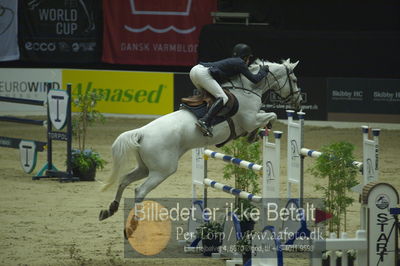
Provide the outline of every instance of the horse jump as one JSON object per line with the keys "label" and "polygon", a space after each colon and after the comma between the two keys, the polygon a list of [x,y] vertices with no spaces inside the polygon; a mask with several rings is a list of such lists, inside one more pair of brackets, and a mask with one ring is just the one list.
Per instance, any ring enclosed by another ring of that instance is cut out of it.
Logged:
{"label": "horse jump", "polygon": [[[263,141],[262,147],[263,155],[263,161],[261,165],[211,150],[202,148],[197,148],[192,150],[192,191],[193,204],[200,207],[194,206],[194,211],[203,211],[207,204],[207,187],[219,190],[239,198],[246,199],[256,203],[261,203],[263,198],[279,198],[279,166],[275,170],[273,166],[280,163],[280,145],[282,134],[280,131],[274,131],[274,142],[269,142],[268,138],[267,131],[262,131]],[[256,195],[221,183],[211,179],[207,178],[207,164],[208,159],[213,159],[236,165],[241,168],[247,169],[258,173],[262,173],[263,178],[262,189],[262,195]],[[241,235],[239,220],[234,213],[228,213],[233,217],[224,222],[224,235],[229,236],[234,230],[236,237],[225,237],[221,246],[229,247],[233,247],[236,240],[240,239]],[[194,221],[190,220],[188,226],[188,230],[193,233],[202,221]],[[228,257],[236,256],[228,249],[220,249],[220,255]],[[202,200],[198,200],[197,189],[199,187],[204,188]],[[199,243],[200,239],[192,239],[191,247],[196,247]]]}
{"label": "horse jump", "polygon": [[[368,205],[366,200],[361,209],[361,229],[357,231],[355,238],[348,238],[347,233],[343,233],[339,239],[332,234],[329,238],[321,242],[315,241],[314,246],[323,246],[328,251],[329,257],[332,262],[336,260],[336,251],[343,251],[342,265],[346,265],[347,261],[347,251],[354,248],[356,243],[358,253],[357,258],[358,262],[363,265],[372,259],[366,254],[370,254],[372,250],[368,245],[368,239],[373,231],[376,230],[371,223],[368,223],[369,210],[375,205],[374,201]],[[300,200],[302,199],[303,183],[289,178],[298,175],[303,181],[303,167],[303,163],[292,163],[293,158],[302,160],[306,157],[312,157],[317,158],[323,154],[321,152],[303,147],[304,130],[303,130],[305,113],[298,112],[299,118],[299,123],[293,122],[293,117],[294,111],[288,111],[288,186],[288,197],[291,198],[291,185],[294,183],[300,185]],[[200,149],[193,151],[193,186],[202,185],[201,181],[203,176],[203,185],[210,186],[210,181],[220,185],[212,187],[242,198],[247,198],[258,203],[262,198],[233,188],[219,183],[206,178],[207,174],[202,170],[208,168],[200,163],[202,153],[204,158],[213,158],[237,165],[242,168],[246,168],[259,172],[263,172],[263,165],[268,165],[264,159],[262,166],[253,163],[238,159],[228,155],[207,150],[201,151]],[[363,162],[355,161],[352,164],[356,166],[363,172],[363,189],[371,187],[372,182],[378,180],[378,173],[379,129],[372,129],[374,140],[368,140],[368,126],[362,126],[363,140]],[[275,161],[280,162],[279,152],[269,151],[266,148],[273,144],[264,139],[263,144],[263,155],[269,154],[275,156]],[[312,259],[312,265],[320,265],[322,257],[322,250],[319,248],[315,248]],[[279,197],[279,171],[275,171],[277,179],[275,191]],[[398,201],[398,197],[393,196],[393,207]],[[272,163],[272,169],[279,169],[279,165]],[[267,187],[263,181],[262,189],[266,191]],[[275,144],[279,148],[280,138]],[[200,167],[201,171],[198,173],[196,167]],[[385,186],[378,183],[377,187]],[[272,197],[269,193],[265,198]],[[255,261],[260,259],[254,258]]]}
{"label": "horse jump", "polygon": [[[220,190],[226,193],[232,194],[240,198],[248,199],[255,202],[261,202],[261,198],[279,198],[280,185],[279,182],[279,166],[275,166],[280,163],[278,159],[280,158],[280,143],[282,135],[282,132],[278,131],[274,131],[274,143],[268,141],[268,136],[263,135],[263,161],[261,165],[207,149],[201,148],[194,149],[192,153],[192,179],[193,193],[192,195],[194,200],[197,198],[196,187],[201,186],[211,187],[215,189]],[[262,187],[262,196],[256,195],[243,191],[207,178],[207,160],[210,158],[220,160],[226,163],[230,163],[236,165],[241,168],[247,169],[255,172],[262,173],[263,178]]]}
{"label": "horse jump", "polygon": [[[26,173],[31,173],[36,166],[36,162],[37,152],[43,152],[47,143],[45,142],[34,140],[24,140],[20,138],[13,138],[4,136],[0,136],[0,146],[9,148],[20,149],[21,157],[21,166]],[[47,121],[14,117],[10,116],[0,116],[0,121],[16,123],[20,123],[34,125],[45,126]],[[25,99],[6,97],[0,97],[0,102],[8,102],[20,104],[33,105],[42,106],[46,103],[44,101],[36,100]]]}
{"label": "horse jump", "polygon": [[[299,185],[299,194],[297,198],[303,199],[304,195],[304,159],[308,157],[317,158],[323,154],[318,151],[304,147],[304,123],[305,113],[301,112],[297,113],[298,117],[298,121],[293,120],[294,114],[296,112],[287,109],[288,125],[287,156],[287,182],[288,198],[292,198],[292,185]],[[363,176],[363,186],[370,182],[377,181],[379,176],[378,162],[379,152],[379,139],[380,129],[372,129],[373,140],[368,140],[368,135],[369,131],[368,126],[362,126],[363,142],[363,161],[354,161],[353,165],[357,166],[362,172]]]}
{"label": "horse jump", "polygon": [[[262,190],[263,192],[261,197],[256,197],[257,201],[261,198],[278,198],[280,195],[280,143],[282,132],[274,131],[275,143],[268,142],[268,137],[263,137],[263,163],[260,165],[227,155],[207,149],[198,148],[193,151],[192,156],[192,185],[209,186],[204,181],[207,177],[205,162],[202,162],[203,158],[207,159],[211,158],[220,160],[263,174]],[[300,185],[298,199],[303,199],[304,181],[304,176],[303,161],[305,157],[310,157],[317,158],[321,156],[321,152],[303,147],[304,139],[304,121],[305,113],[298,111],[299,122],[293,121],[294,111],[288,109],[287,113],[288,117],[287,163],[288,175],[287,180],[288,192],[287,197],[292,199],[292,185],[296,184]],[[362,171],[364,178],[364,184],[378,180],[378,174],[379,137],[380,129],[372,129],[374,140],[368,140],[368,126],[362,126],[363,140],[363,161],[354,161],[353,165],[357,166]],[[225,185],[218,183],[217,189],[222,190]],[[229,189],[223,191],[229,193]],[[196,194],[193,194],[194,199]]]}
{"label": "horse jump", "polygon": [[[376,264],[380,259],[373,245],[376,245],[372,239],[380,239],[376,234],[380,232],[376,209],[376,197],[368,195],[384,194],[384,190],[390,196],[391,207],[396,207],[399,201],[397,191],[391,186],[387,184],[375,183],[379,177],[379,141],[380,129],[372,129],[373,140],[368,139],[369,130],[368,126],[362,126],[363,154],[363,161],[354,161],[353,165],[359,168],[363,176],[362,183],[359,187],[358,191],[363,199],[360,210],[360,228],[356,233],[355,238],[348,238],[346,233],[342,233],[339,239],[333,232],[328,239],[313,241],[314,250],[312,254],[311,264],[314,266],[318,265],[322,265],[322,258],[328,254],[331,265],[335,265],[337,257],[336,252],[341,251],[342,257],[342,265],[347,265],[348,250],[356,250],[358,265],[381,265]],[[288,197],[292,197],[292,185],[299,185],[299,193],[298,197],[302,200],[304,191],[304,159],[307,157],[318,158],[323,154],[318,151],[304,147],[304,121],[305,113],[298,111],[298,121],[294,121],[294,111],[288,110],[287,113],[288,121],[287,168],[288,175],[287,179],[288,191]],[[386,243],[381,245],[389,245],[394,251],[394,240],[398,237],[393,237]],[[389,207],[380,212],[386,217],[390,216]],[[394,261],[393,253],[384,260]],[[388,236],[389,229],[385,228],[382,233]],[[323,256],[322,251],[328,251]],[[374,218],[376,222],[371,222]],[[391,262],[386,265],[392,265]]]}
{"label": "horse jump", "polygon": [[[10,148],[20,149],[21,161],[21,165],[26,173],[30,173],[34,170],[36,163],[37,152],[41,152],[47,149],[47,162],[36,175],[31,178],[38,181],[41,178],[59,178],[60,181],[75,181],[80,180],[72,176],[71,159],[72,134],[71,111],[71,84],[67,84],[67,91],[55,90],[51,90],[51,83],[47,83],[48,93],[47,101],[6,97],[0,97],[0,101],[28,105],[45,106],[47,103],[47,120],[38,120],[23,118],[8,116],[0,116],[0,121],[36,125],[47,127],[47,142],[32,140],[26,140],[18,138],[13,138],[4,136],[0,136],[0,146]],[[67,172],[58,171],[53,164],[52,159],[52,140],[59,140],[67,142]],[[64,101],[66,105],[64,124],[60,115],[61,110],[60,101]],[[66,132],[53,131],[53,127],[60,129],[67,123],[67,128]]]}

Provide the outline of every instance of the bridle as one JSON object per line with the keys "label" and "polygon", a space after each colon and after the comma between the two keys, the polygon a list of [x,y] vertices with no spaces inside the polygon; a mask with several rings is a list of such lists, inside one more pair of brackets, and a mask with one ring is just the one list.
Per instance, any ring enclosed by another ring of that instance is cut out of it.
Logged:
{"label": "bridle", "polygon": [[[292,73],[286,65],[284,65],[286,72],[286,79],[283,85],[281,86],[280,87],[279,81],[275,75],[271,72],[268,72],[268,74],[271,74],[274,79],[278,85],[279,88],[275,90],[269,90],[271,89],[271,85],[270,85],[268,80],[265,76],[264,80],[265,86],[269,86],[268,87],[267,91],[271,91],[273,93],[278,97],[282,104],[287,104],[290,102],[290,98],[295,95],[297,94],[296,98],[292,100],[293,103],[297,102],[299,98],[301,95],[300,90],[296,91],[294,91],[294,89],[292,81],[290,77]],[[263,96],[265,95],[261,95],[252,90],[245,88],[243,84],[242,78],[240,75],[240,80],[242,84],[241,88],[235,85],[234,85],[232,81],[230,79],[229,82],[232,85],[228,87],[222,87],[228,89],[230,88],[239,89],[253,94],[257,96],[261,99],[262,103],[265,104],[268,98]],[[287,83],[289,83],[290,93],[285,97],[281,97],[280,93]],[[264,66],[264,62],[263,60],[261,66],[259,67]]]}
{"label": "bridle", "polygon": [[[288,104],[289,102],[296,103],[301,95],[301,93],[300,89],[296,91],[294,91],[294,87],[291,79],[290,76],[293,72],[289,70],[289,68],[285,65],[284,65],[286,72],[286,79],[283,85],[281,86],[277,77],[271,72],[268,73],[272,75],[272,76],[278,85],[278,89],[270,91],[280,100],[282,104]],[[287,83],[289,83],[290,92],[286,97],[282,97],[280,93]],[[268,90],[270,90],[271,86],[268,81],[268,79],[265,79],[265,82],[268,82]],[[295,96],[292,100],[292,102],[291,99],[294,95]]]}

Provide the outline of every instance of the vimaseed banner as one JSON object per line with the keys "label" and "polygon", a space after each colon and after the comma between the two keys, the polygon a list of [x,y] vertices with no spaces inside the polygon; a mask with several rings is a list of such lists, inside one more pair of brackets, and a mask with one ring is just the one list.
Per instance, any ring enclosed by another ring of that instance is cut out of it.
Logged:
{"label": "vimaseed banner", "polygon": [[[103,96],[98,103],[98,111],[103,113],[126,114],[163,115],[173,111],[174,92],[173,73],[130,72],[116,71],[74,70],[63,70],[63,87],[72,82],[72,99],[74,99],[75,95],[87,93],[96,93]],[[73,107],[72,111],[74,112],[78,110]]]}

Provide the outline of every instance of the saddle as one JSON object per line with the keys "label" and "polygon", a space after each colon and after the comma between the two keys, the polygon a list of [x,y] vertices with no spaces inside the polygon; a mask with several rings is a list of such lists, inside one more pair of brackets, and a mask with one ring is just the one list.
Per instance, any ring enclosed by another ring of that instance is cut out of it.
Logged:
{"label": "saddle", "polygon": [[[221,144],[218,144],[215,146],[220,147],[232,139],[237,138],[234,124],[231,117],[237,113],[239,106],[237,98],[227,89],[223,89],[226,94],[228,98],[228,102],[226,104],[216,116],[212,118],[210,125],[214,126],[223,122],[227,121],[229,125],[231,133],[229,138]],[[201,118],[206,114],[208,110],[215,100],[215,97],[206,91],[202,90],[200,94],[187,97],[181,99],[180,109],[185,109],[189,111],[195,115],[197,119]]]}

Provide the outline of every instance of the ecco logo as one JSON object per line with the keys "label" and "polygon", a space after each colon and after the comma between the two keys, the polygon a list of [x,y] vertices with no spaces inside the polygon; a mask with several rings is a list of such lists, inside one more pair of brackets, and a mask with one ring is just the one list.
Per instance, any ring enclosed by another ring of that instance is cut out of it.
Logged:
{"label": "ecco logo", "polygon": [[55,51],[56,49],[56,44],[52,42],[48,43],[42,42],[26,42],[25,45],[26,50],[33,51],[40,51],[44,52],[49,51]]}

